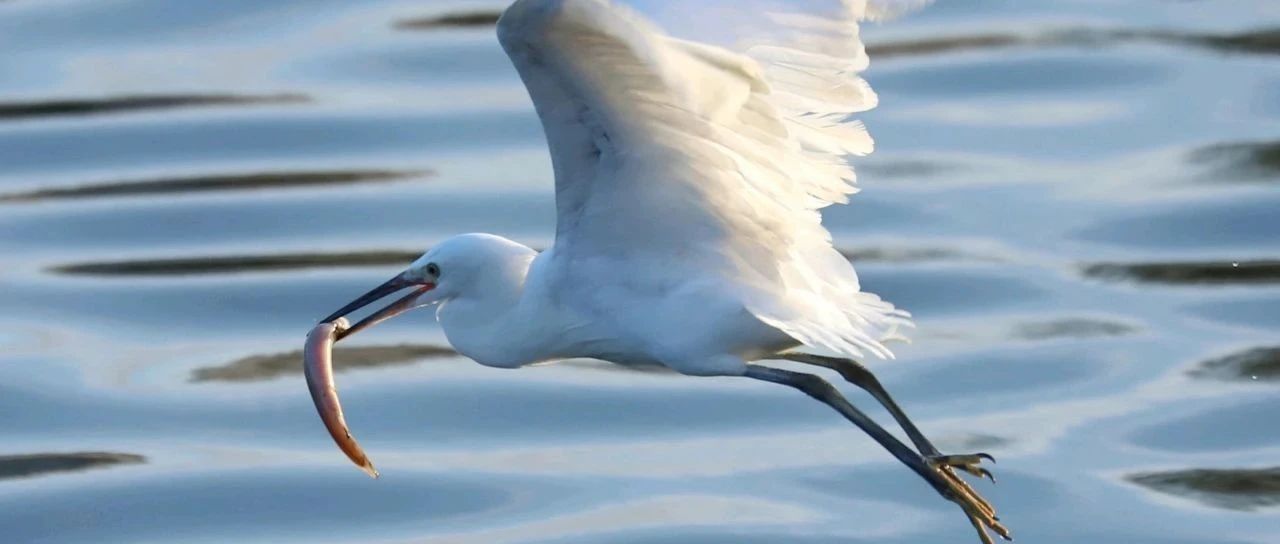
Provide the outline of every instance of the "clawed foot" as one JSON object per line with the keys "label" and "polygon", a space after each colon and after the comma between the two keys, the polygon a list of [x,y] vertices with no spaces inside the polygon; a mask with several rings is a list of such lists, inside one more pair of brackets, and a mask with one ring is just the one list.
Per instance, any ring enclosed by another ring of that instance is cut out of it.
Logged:
{"label": "clawed foot", "polygon": [[949,491],[943,494],[962,508],[977,531],[984,544],[995,544],[987,530],[994,532],[1006,540],[1013,541],[1012,537],[1008,529],[1000,523],[993,507],[966,482],[958,476],[954,469],[962,470],[974,476],[989,478],[993,483],[995,479],[991,473],[980,465],[984,459],[994,462],[994,458],[987,453],[964,455],[941,455],[925,457],[926,463],[944,478]]}
{"label": "clawed foot", "polygon": [[996,482],[994,475],[986,469],[980,466],[983,460],[995,462],[994,457],[986,453],[978,453],[974,454],[946,455],[927,456],[924,460],[934,468],[947,467],[962,470],[974,476],[989,478],[992,483]]}

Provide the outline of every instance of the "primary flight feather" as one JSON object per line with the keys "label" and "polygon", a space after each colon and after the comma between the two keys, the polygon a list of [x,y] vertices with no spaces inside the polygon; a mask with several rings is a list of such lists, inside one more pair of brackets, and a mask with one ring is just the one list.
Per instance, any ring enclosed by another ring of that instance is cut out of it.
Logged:
{"label": "primary flight feather", "polygon": [[[517,1],[499,21],[498,38],[521,74],[544,125],[555,169],[558,217],[554,252],[567,258],[608,254],[645,263],[680,256],[659,272],[680,283],[705,279],[732,283],[747,311],[802,343],[848,355],[893,356],[882,343],[908,322],[905,313],[861,289],[854,268],[834,249],[818,210],[856,191],[854,171],[847,157],[871,152],[874,144],[862,125],[847,117],[875,106],[877,96],[858,74],[868,63],[856,26],[866,7],[837,0],[797,2],[636,2],[628,4],[598,0]],[[673,21],[701,21],[718,39],[715,45],[668,36],[641,13]],[[808,12],[784,11],[801,3]]]}

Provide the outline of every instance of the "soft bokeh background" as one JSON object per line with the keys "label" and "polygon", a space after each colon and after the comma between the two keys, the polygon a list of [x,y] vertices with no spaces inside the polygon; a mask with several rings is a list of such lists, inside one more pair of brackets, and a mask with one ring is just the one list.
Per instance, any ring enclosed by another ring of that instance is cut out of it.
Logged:
{"label": "soft bokeh background", "polygon": [[[371,482],[339,455],[311,410],[294,352],[313,321],[383,279],[434,242],[461,231],[492,231],[536,246],[550,243],[553,210],[549,164],[532,107],[492,36],[493,2],[289,0],[0,0],[0,536],[6,542],[826,543],[974,543],[962,514],[840,418],[794,391],[753,382],[629,372],[583,363],[505,373],[454,358],[428,314],[398,320],[360,337],[338,355],[348,418],[385,475]],[[859,162],[865,193],[826,214],[840,246],[854,256],[867,287],[917,314],[916,342],[876,369],[926,431],[950,451],[987,450],[999,456],[999,486],[981,485],[1022,541],[1033,543],[1275,543],[1280,533],[1280,63],[1280,4],[1272,0],[945,0],[910,19],[866,28],[881,107],[865,115],[881,150]],[[850,391],[853,400],[883,418],[866,395]]]}

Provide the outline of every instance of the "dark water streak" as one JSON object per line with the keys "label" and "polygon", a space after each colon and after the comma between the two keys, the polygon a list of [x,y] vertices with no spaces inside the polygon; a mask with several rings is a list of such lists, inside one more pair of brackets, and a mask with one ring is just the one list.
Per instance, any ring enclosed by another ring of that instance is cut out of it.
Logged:
{"label": "dark water streak", "polygon": [[1192,377],[1245,382],[1273,382],[1280,381],[1280,346],[1270,346],[1266,347],[1258,347],[1212,359],[1203,362],[1189,372]]}
{"label": "dark water streak", "polygon": [[1187,262],[1122,264],[1118,263],[1103,263],[1088,265],[1083,269],[1085,276],[1107,280],[1120,280],[1159,284],[1182,285],[1208,284],[1229,285],[1236,284],[1243,285],[1280,283],[1280,260],[1248,260],[1236,262]]}
{"label": "dark water streak", "polygon": [[1254,142],[1233,142],[1212,145],[1195,150],[1189,154],[1189,159],[1193,164],[1209,166],[1213,169],[1201,178],[1210,182],[1221,181],[1243,180],[1257,182],[1280,183],[1280,141],[1258,141]]}
{"label": "dark water streak", "polygon": [[[48,270],[56,274],[106,277],[123,276],[182,276],[262,272],[280,272],[293,270],[404,266],[418,258],[427,248],[419,250],[373,250],[327,253],[279,253],[271,255],[231,255],[73,263],[53,267]],[[840,250],[845,257],[856,263],[914,263],[960,261],[986,261],[995,259],[953,250],[926,248],[867,248]]]}
{"label": "dark water streak", "polygon": [[1129,477],[1130,481],[1159,492],[1190,498],[1207,505],[1226,509],[1248,511],[1280,505],[1280,467],[1251,469],[1194,469],[1136,474]]}
{"label": "dark water streak", "polygon": [[452,13],[436,16],[402,20],[395,23],[394,28],[402,30],[425,30],[443,28],[456,28],[483,27],[495,25],[502,13],[494,11],[475,11],[469,12]]}
{"label": "dark water streak", "polygon": [[427,176],[432,173],[427,171],[358,170],[330,171],[289,171],[197,176],[177,178],[104,182],[70,187],[43,188],[29,191],[4,194],[0,194],[0,204],[32,202],[41,202],[52,200],[193,193],[342,185],[394,181]]}
{"label": "dark water streak", "polygon": [[1280,28],[1267,28],[1237,33],[1215,34],[1208,33],[1200,34],[1175,31],[1119,29],[1067,28],[1046,30],[1030,34],[982,34],[908,40],[867,44],[867,52],[874,58],[887,59],[897,57],[936,55],[940,54],[1017,47],[1080,47],[1116,45],[1133,42],[1148,42],[1199,47],[1219,52],[1271,55],[1280,53]]}
{"label": "dark water streak", "polygon": [[88,99],[66,99],[18,102],[0,102],[0,121],[52,117],[97,115],[154,110],[225,106],[282,105],[302,104],[312,101],[307,95],[295,93],[265,95],[223,94],[159,95],[143,95]]}
{"label": "dark water streak", "polygon": [[[285,376],[302,375],[302,350],[282,353],[247,357],[219,366],[194,369],[190,382],[252,382],[269,380]],[[335,372],[345,372],[350,370],[409,365],[427,359],[457,356],[456,352],[450,348],[430,345],[394,345],[390,346],[360,346],[356,347],[336,346],[333,351]]]}
{"label": "dark water streak", "polygon": [[146,462],[146,457],[134,454],[102,452],[77,452],[75,453],[44,453],[0,456],[0,479],[28,478],[52,474],[83,471],[121,465],[141,464]]}
{"label": "dark water streak", "polygon": [[[1121,44],[1128,42],[1151,42],[1199,47],[1226,53],[1273,54],[1280,53],[1280,28],[1267,27],[1249,31],[1230,33],[1193,33],[1171,30],[1154,30],[1075,28],[1051,29],[1028,35],[1016,34],[980,34],[869,43],[866,52],[874,58],[888,59],[896,57],[934,55],[955,52],[1025,46],[1088,46]],[[393,27],[404,30],[422,30],[493,26],[502,14],[497,11],[470,11],[397,21]]]}

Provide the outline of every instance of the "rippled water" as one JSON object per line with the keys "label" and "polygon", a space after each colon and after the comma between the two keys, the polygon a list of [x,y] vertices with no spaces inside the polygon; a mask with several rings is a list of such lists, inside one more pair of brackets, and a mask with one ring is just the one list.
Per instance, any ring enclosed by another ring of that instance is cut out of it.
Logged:
{"label": "rippled water", "polygon": [[[976,542],[962,515],[850,425],[794,391],[742,380],[686,378],[577,363],[511,372],[484,369],[453,356],[427,314],[401,319],[360,337],[338,356],[349,419],[385,475],[371,482],[338,454],[312,411],[296,361],[303,334],[316,319],[388,276],[423,249],[454,232],[491,231],[544,247],[554,224],[550,174],[537,119],[491,34],[493,3],[456,1],[221,0],[0,0],[0,446],[0,532],[5,542],[575,542],[662,543]],[[1275,543],[1280,533],[1280,94],[1280,5],[1270,1],[944,1],[911,19],[868,29],[882,106],[866,116],[881,150],[860,163],[865,193],[826,215],[839,243],[858,263],[866,286],[916,313],[915,343],[875,369],[927,432],[949,450],[985,449],[999,456],[999,485],[982,487],[1024,543]]]}

